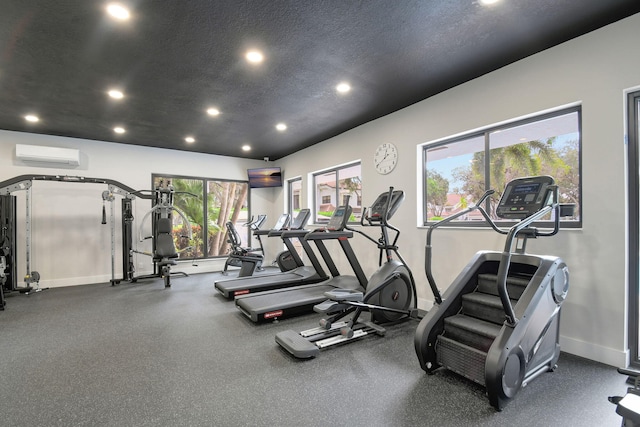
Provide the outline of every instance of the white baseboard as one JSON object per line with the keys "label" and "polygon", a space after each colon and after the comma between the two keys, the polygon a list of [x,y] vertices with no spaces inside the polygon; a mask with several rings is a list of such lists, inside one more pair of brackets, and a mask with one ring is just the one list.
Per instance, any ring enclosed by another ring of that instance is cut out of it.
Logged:
{"label": "white baseboard", "polygon": [[[54,279],[48,279],[42,276],[39,284],[39,288],[53,288],[84,285],[110,282],[112,278],[110,274],[106,275],[101,275],[77,277],[73,277]],[[172,271],[179,272],[183,272],[190,274],[217,272],[222,270],[225,260],[216,260],[196,260],[195,262],[189,261],[179,261],[177,265],[172,268]],[[153,274],[152,265],[149,270],[135,271],[135,276],[143,276]],[[122,280],[122,271],[116,271],[115,280]],[[18,287],[25,287],[25,282],[19,282]]]}
{"label": "white baseboard", "polygon": [[562,351],[592,360],[615,367],[627,367],[629,356],[628,351],[614,349],[582,341],[560,335],[560,345]]}

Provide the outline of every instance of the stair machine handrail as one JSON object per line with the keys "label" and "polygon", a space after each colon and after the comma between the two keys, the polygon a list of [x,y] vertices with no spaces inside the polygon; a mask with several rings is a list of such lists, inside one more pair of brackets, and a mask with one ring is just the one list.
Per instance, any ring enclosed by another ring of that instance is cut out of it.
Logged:
{"label": "stair machine handrail", "polygon": [[[398,250],[397,241],[399,240],[400,230],[388,222],[391,208],[391,203],[394,190],[394,186],[390,186],[385,207],[384,206],[382,218],[373,222],[373,218],[367,216],[367,207],[364,208],[361,216],[360,225],[364,227],[369,226],[379,225],[381,229],[381,237],[376,240],[360,230],[347,226],[344,228],[350,231],[360,234],[375,244],[379,249],[379,266],[382,266],[382,254],[385,253],[387,261],[391,261],[393,258],[392,254],[395,254],[400,262],[406,267],[411,285],[413,297],[413,309],[417,308],[417,293],[415,281],[412,271]],[[389,229],[394,231],[395,235],[391,244],[389,244]],[[365,224],[365,217],[367,222]]]}
{"label": "stair machine handrail", "polygon": [[482,205],[486,199],[495,193],[495,190],[491,189],[484,193],[475,205],[461,211],[437,222],[429,227],[427,234],[425,250],[425,271],[427,279],[435,299],[436,304],[442,304],[442,298],[440,292],[437,287],[435,280],[432,274],[431,262],[432,260],[432,255],[431,236],[433,231],[437,228],[459,217],[469,213],[475,210],[479,210],[483,216],[495,231],[502,234],[507,234],[507,232],[497,227],[493,221],[492,221]]}
{"label": "stair machine handrail", "polygon": [[[557,234],[559,230],[560,206],[558,199],[558,186],[554,184],[549,186],[546,198],[549,199],[549,193],[553,194],[553,202],[534,214],[522,220],[507,230],[499,228],[481,205],[488,197],[494,194],[496,190],[487,190],[475,205],[433,224],[428,230],[425,251],[425,270],[428,281],[435,299],[436,304],[442,304],[442,298],[432,274],[431,261],[432,254],[431,235],[434,229],[470,212],[479,210],[489,225],[497,232],[507,236],[497,275],[497,286],[500,299],[506,315],[507,324],[514,327],[518,321],[507,290],[507,277],[511,259],[513,243],[519,234],[523,234],[524,240],[528,237],[548,237]],[[541,232],[530,225],[552,211],[555,212],[553,229],[549,232]],[[525,235],[524,230],[529,230]]]}
{"label": "stair machine handrail", "polygon": [[[513,244],[519,233],[527,229],[531,231],[523,236],[525,240],[529,237],[546,237],[556,235],[559,229],[560,205],[558,201],[558,186],[554,184],[549,186],[546,198],[549,199],[549,193],[553,194],[553,202],[549,204],[534,214],[522,220],[510,228],[508,232],[497,275],[497,286],[500,299],[506,315],[506,321],[509,326],[514,327],[518,322],[516,315],[507,290],[507,279],[511,258],[513,251]],[[528,228],[534,222],[551,212],[554,212],[554,227],[550,232],[546,233],[539,232],[535,227]]]}

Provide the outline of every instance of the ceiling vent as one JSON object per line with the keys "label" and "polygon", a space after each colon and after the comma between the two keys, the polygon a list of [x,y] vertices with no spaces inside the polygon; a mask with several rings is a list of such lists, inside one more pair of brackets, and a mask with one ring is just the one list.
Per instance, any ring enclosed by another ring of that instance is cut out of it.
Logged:
{"label": "ceiling vent", "polygon": [[16,159],[26,162],[63,165],[78,166],[80,163],[80,150],[74,149],[29,145],[16,144]]}

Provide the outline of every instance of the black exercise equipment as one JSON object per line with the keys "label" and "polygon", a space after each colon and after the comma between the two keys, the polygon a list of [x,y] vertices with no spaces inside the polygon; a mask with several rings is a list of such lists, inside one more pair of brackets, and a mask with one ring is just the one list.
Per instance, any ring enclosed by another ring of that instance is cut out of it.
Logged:
{"label": "black exercise equipment", "polygon": [[[141,279],[162,277],[166,288],[171,286],[170,277],[174,275],[189,276],[184,272],[171,272],[171,266],[176,264],[175,260],[181,252],[191,249],[189,245],[179,251],[176,250],[172,233],[174,214],[176,214],[182,219],[183,229],[187,230],[187,234],[178,237],[191,241],[192,237],[192,231],[190,222],[184,213],[172,203],[176,192],[170,181],[160,180],[153,191],[153,206],[144,216],[139,225],[139,237],[140,243],[151,238],[152,248],[151,252],[130,249],[129,254],[136,253],[151,256],[154,267],[154,273],[147,275],[129,278],[133,283]],[[143,236],[143,228],[147,217],[151,217],[152,232],[151,236]],[[123,221],[128,221],[131,216],[123,214]],[[196,197],[192,193],[180,192]]]}
{"label": "black exercise equipment", "polygon": [[[21,175],[16,177],[0,182],[0,215],[1,229],[0,238],[3,249],[6,253],[4,257],[4,291],[16,291],[26,294],[43,290],[39,286],[40,274],[31,268],[32,259],[31,254],[31,189],[34,181],[51,181],[77,183],[106,184],[109,190],[103,192],[103,201],[114,201],[114,194],[120,195],[129,201],[135,197],[144,198],[152,198],[117,181],[109,179],[59,175]],[[26,273],[24,277],[25,286],[17,287],[16,260],[16,214],[15,197],[11,194],[18,191],[26,191],[26,213],[25,217],[26,235],[25,255],[26,267]],[[115,278],[114,260],[115,254],[115,232],[113,206],[111,203],[111,285],[120,281]],[[102,223],[106,223],[106,210],[103,204]],[[125,244],[123,241],[123,252],[126,252]]]}
{"label": "black exercise equipment", "polygon": [[[499,411],[515,396],[519,389],[544,372],[555,370],[560,351],[559,340],[560,310],[569,288],[569,271],[563,260],[558,257],[525,253],[527,239],[555,235],[559,229],[559,219],[567,213],[561,210],[558,200],[558,187],[548,175],[511,180],[507,185],[496,209],[496,214],[499,218],[520,220],[508,230],[500,229],[481,205],[494,191],[486,192],[476,205],[455,214],[431,226],[427,234],[425,257],[426,275],[436,302],[418,326],[415,336],[415,350],[423,370],[430,374],[442,366],[485,387],[490,404]],[[431,273],[431,235],[434,229],[474,210],[478,210],[494,230],[507,236],[503,252],[479,251],[441,296]],[[542,232],[531,225],[548,215],[553,215],[554,225],[552,231]]]}
{"label": "black exercise equipment", "polygon": [[16,255],[16,197],[11,195],[0,195],[0,296],[1,300],[0,309],[4,309],[6,302],[4,298],[4,293],[18,290],[17,284]]}
{"label": "black exercise equipment", "polygon": [[[233,222],[227,221],[225,225],[227,229],[227,241],[230,245],[230,252],[223,268],[222,274],[227,276],[229,266],[240,267],[238,277],[252,276],[255,271],[260,269],[264,259],[264,249],[259,236],[256,236],[260,243],[260,248],[242,247],[242,239]],[[248,228],[253,232],[257,231],[266,219],[266,215],[259,215],[256,220],[252,219],[243,225]]]}
{"label": "black exercise equipment", "polygon": [[348,258],[356,258],[348,240],[353,236],[353,232],[344,230],[352,211],[351,207],[347,205],[337,207],[326,226],[310,232],[305,230],[297,231],[288,231],[282,234],[282,238],[295,237],[300,238],[304,248],[310,249],[308,242],[313,241],[331,274],[332,278],[318,283],[285,287],[235,297],[235,304],[239,310],[254,322],[269,321],[275,321],[284,318],[311,312],[314,306],[326,300],[324,293],[337,287],[342,288],[363,291],[366,284],[366,276],[358,264],[352,265],[357,276],[348,276],[340,274],[324,243],[325,240],[337,240]]}
{"label": "black exercise equipment", "polygon": [[[297,285],[315,283],[322,281],[328,278],[315,254],[308,244],[299,238],[304,236],[308,231],[304,229],[310,215],[310,209],[301,209],[292,223],[290,229],[272,230],[268,233],[268,237],[281,237],[287,248],[288,253],[294,260],[297,267],[289,271],[271,274],[263,274],[259,276],[241,277],[233,279],[215,281],[215,287],[225,298],[232,299],[237,296]],[[305,266],[302,261],[293,242],[293,238],[298,238],[307,256],[311,262],[313,266]]]}
{"label": "black exercise equipment", "polygon": [[617,368],[620,374],[628,376],[627,382],[634,386],[627,388],[627,393],[623,396],[611,396],[607,399],[612,403],[616,405],[616,411],[622,418],[621,427],[636,427],[640,426],[640,371],[628,368]]}
{"label": "black exercise equipment", "polygon": [[[417,308],[417,299],[415,285],[411,271],[402,258],[396,245],[401,232],[388,222],[404,199],[404,192],[392,188],[378,197],[369,211],[365,210],[362,216],[361,225],[380,227],[381,237],[377,240],[358,230],[347,227],[347,231],[354,231],[376,244],[379,250],[379,269],[364,283],[365,287],[364,291],[360,290],[336,288],[323,293],[328,300],[315,306],[314,311],[332,316],[320,320],[320,326],[300,333],[290,330],[278,333],[275,338],[276,342],[294,356],[298,358],[309,358],[317,356],[321,350],[334,345],[347,343],[371,334],[383,335],[387,332],[383,325],[390,324],[410,318],[420,318],[422,314]],[[355,271],[362,271],[355,255],[345,252]],[[371,315],[368,321],[359,320],[366,311]],[[389,230],[395,232],[395,236],[391,240]],[[348,316],[348,320],[340,321]],[[310,233],[311,238],[316,237]]]}

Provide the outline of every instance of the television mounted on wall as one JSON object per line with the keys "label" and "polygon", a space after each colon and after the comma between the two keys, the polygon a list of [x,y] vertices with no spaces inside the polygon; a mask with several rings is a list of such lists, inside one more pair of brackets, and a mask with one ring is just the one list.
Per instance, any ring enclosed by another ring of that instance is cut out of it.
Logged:
{"label": "television mounted on wall", "polygon": [[248,179],[250,188],[257,188],[278,187],[282,187],[282,172],[280,167],[268,167],[264,168],[248,169]]}

